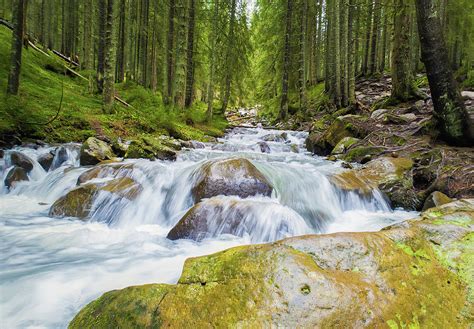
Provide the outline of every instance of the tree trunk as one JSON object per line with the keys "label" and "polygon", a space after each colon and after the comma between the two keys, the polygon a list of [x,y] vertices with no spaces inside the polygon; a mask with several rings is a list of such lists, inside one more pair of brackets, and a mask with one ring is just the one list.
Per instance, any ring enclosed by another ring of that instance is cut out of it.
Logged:
{"label": "tree trunk", "polygon": [[167,90],[165,100],[165,104],[170,104],[173,100],[173,91],[174,69],[174,56],[173,58],[174,51],[174,29],[175,9],[176,3],[175,5],[175,0],[170,0],[169,3],[168,24],[167,47],[166,52],[167,50]]}
{"label": "tree trunk", "polygon": [[370,48],[370,40],[372,27],[373,5],[373,0],[367,0],[367,4],[368,6],[367,11],[366,30],[365,44],[364,55],[364,59],[362,65],[362,71],[363,75],[367,75],[368,73],[369,56]]}
{"label": "tree trunk", "polygon": [[106,47],[106,32],[107,0],[99,0],[98,3],[98,34],[99,32],[98,39],[98,46],[97,69],[97,89],[100,94],[102,94],[104,87],[104,62]]}
{"label": "tree trunk", "polygon": [[211,31],[211,45],[209,57],[210,65],[210,70],[209,80],[207,100],[207,120],[209,123],[212,119],[213,113],[214,89],[215,62],[215,54],[217,39],[217,26],[219,11],[219,0],[215,0],[214,6],[213,23]]}
{"label": "tree trunk", "polygon": [[194,83],[194,51],[195,17],[195,0],[190,0],[189,15],[188,37],[187,44],[187,49],[186,80],[185,103],[185,107],[189,107],[192,102]]}
{"label": "tree trunk", "polygon": [[303,0],[303,5],[301,9],[300,18],[300,23],[299,56],[298,80],[299,94],[299,105],[301,111],[306,107],[306,83],[305,66],[306,62],[305,59],[305,55],[306,25],[306,15],[308,8],[308,4],[307,0]]}
{"label": "tree trunk", "polygon": [[[236,16],[236,0],[232,0],[231,7],[230,18],[229,29],[227,49],[226,59],[226,63],[229,63],[231,56],[233,43],[235,42],[234,37],[234,28]],[[224,95],[222,107],[222,112],[224,112],[227,108],[230,96],[231,90],[231,83],[232,75],[231,68],[229,65],[226,69],[225,76]]]}
{"label": "tree trunk", "polygon": [[288,113],[288,88],[290,56],[290,41],[291,25],[291,21],[293,5],[292,0],[287,0],[287,6],[285,22],[285,39],[283,55],[282,82],[282,89],[280,110],[280,114],[279,116],[281,120],[286,120]]}
{"label": "tree trunk", "polygon": [[394,30],[392,54],[392,63],[391,67],[392,79],[392,97],[400,101],[405,101],[411,98],[413,95],[414,88],[413,83],[413,77],[410,62],[411,55],[410,38],[410,21],[409,8],[406,0],[395,0],[394,21],[393,20]]}
{"label": "tree trunk", "polygon": [[347,56],[347,64],[348,84],[347,97],[348,105],[354,104],[355,100],[355,49],[356,51],[355,44],[354,21],[357,15],[356,8],[356,0],[349,0],[348,21],[348,27],[347,31],[348,35]]}
{"label": "tree trunk", "polygon": [[472,145],[474,141],[472,127],[470,127],[468,115],[453,76],[453,74],[449,65],[447,48],[443,36],[441,23],[439,18],[436,14],[436,10],[435,5],[432,0],[415,0],[419,35],[420,39],[422,60],[425,65],[433,102],[435,113],[442,138],[448,142],[455,145]]}
{"label": "tree trunk", "polygon": [[126,60],[125,56],[126,42],[126,0],[120,0],[119,7],[119,12],[118,39],[116,69],[116,82],[123,82],[125,78],[125,68]]}
{"label": "tree trunk", "polygon": [[323,8],[322,10],[323,4],[323,0],[319,0],[318,5],[318,16],[317,37],[316,51],[315,68],[315,82],[317,83],[321,80],[322,76],[321,59],[322,55],[320,54],[322,53],[321,48],[323,47],[322,38],[322,29],[323,21],[322,16]]}
{"label": "tree trunk", "polygon": [[15,3],[13,5],[13,13],[12,15],[13,27],[11,49],[11,53],[10,70],[8,78],[7,91],[8,94],[17,95],[19,90],[20,76],[21,70],[22,52],[24,33],[25,29],[24,18],[26,15],[26,4],[27,0],[15,0]]}
{"label": "tree trunk", "polygon": [[103,92],[104,100],[104,109],[106,113],[110,113],[112,109],[113,105],[114,97],[114,84],[115,80],[114,75],[114,60],[113,56],[114,52],[113,41],[113,27],[114,11],[113,13],[114,5],[114,0],[99,0],[102,1],[107,2],[106,11],[106,16],[104,20],[106,21],[105,31],[104,54],[104,88]]}
{"label": "tree trunk", "polygon": [[380,21],[381,9],[381,5],[380,0],[375,0],[374,7],[374,15],[372,27],[371,40],[371,46],[369,64],[369,74],[371,75],[375,73],[377,69],[377,54],[378,36]]}

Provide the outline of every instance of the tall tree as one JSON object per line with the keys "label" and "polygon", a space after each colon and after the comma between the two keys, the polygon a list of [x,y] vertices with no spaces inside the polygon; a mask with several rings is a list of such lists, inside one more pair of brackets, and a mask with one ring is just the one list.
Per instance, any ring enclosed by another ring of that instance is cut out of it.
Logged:
{"label": "tall tree", "polygon": [[115,80],[114,75],[114,56],[113,37],[114,33],[113,29],[114,25],[113,23],[114,15],[114,0],[98,0],[101,2],[106,2],[106,14],[105,18],[106,24],[105,28],[104,53],[104,87],[103,91],[104,103],[104,109],[106,113],[110,112],[113,106],[114,98],[114,84]]}
{"label": "tall tree", "polygon": [[[236,8],[237,0],[231,0],[230,20],[229,27],[227,47],[226,56],[226,62],[229,64],[233,54],[233,44],[235,41],[234,39],[236,15]],[[224,112],[227,108],[230,96],[231,90],[231,82],[232,76],[231,67],[233,66],[228,66],[225,74],[224,97],[222,103],[222,112]]]}
{"label": "tall tree", "polygon": [[308,0],[303,0],[301,7],[300,17],[299,46],[299,54],[298,77],[299,97],[299,101],[300,111],[306,107],[306,58],[305,60],[306,43],[305,45],[306,37],[307,14],[308,8]]}
{"label": "tall tree", "polygon": [[22,51],[25,27],[26,5],[27,0],[15,0],[13,7],[13,28],[12,37],[11,52],[10,69],[8,78],[7,91],[8,94],[17,95],[19,90],[21,68],[22,56]]}
{"label": "tall tree", "polygon": [[281,94],[280,113],[279,117],[283,120],[287,118],[288,112],[288,87],[290,59],[290,46],[291,20],[293,8],[293,0],[287,0],[287,6],[285,16],[285,32],[284,43],[283,60],[282,89]]}
{"label": "tall tree", "polygon": [[167,86],[166,92],[165,103],[170,104],[173,100],[174,61],[174,45],[175,41],[174,36],[174,25],[176,5],[175,0],[169,0],[168,17],[168,23],[167,44],[166,53],[167,71],[166,69],[167,75],[167,82],[166,86]]}
{"label": "tall tree", "polygon": [[194,83],[194,46],[195,24],[195,13],[196,7],[195,0],[190,0],[189,13],[189,21],[187,41],[187,54],[186,77],[186,82],[185,103],[185,107],[189,107],[192,102]]}
{"label": "tall tree", "polygon": [[442,138],[455,145],[472,145],[474,141],[473,133],[469,126],[468,115],[453,76],[449,63],[448,51],[444,40],[441,22],[436,10],[433,0],[415,0],[419,35],[420,39],[422,60],[425,66],[430,87],[435,112]]}
{"label": "tall tree", "polygon": [[216,64],[215,63],[215,56],[217,41],[217,25],[219,14],[219,0],[215,0],[214,3],[212,22],[210,37],[209,63],[210,66],[209,71],[209,77],[207,99],[207,121],[210,122],[212,118],[213,114],[214,90],[214,80]]}

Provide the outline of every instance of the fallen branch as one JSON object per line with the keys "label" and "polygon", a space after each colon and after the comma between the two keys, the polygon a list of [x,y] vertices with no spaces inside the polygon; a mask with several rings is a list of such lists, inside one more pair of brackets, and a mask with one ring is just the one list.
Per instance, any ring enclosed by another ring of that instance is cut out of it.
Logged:
{"label": "fallen branch", "polygon": [[28,40],[28,44],[35,50],[39,52],[48,57],[49,57],[51,56],[36,46],[35,44]]}
{"label": "fallen branch", "polygon": [[63,54],[62,54],[56,50],[52,50],[53,53],[64,60],[73,65],[77,67],[78,65],[79,67],[79,63],[78,63],[74,61],[70,58],[66,56]]}
{"label": "fallen branch", "polygon": [[2,18],[0,18],[0,25],[4,25],[5,26],[11,30],[13,30],[13,24],[12,24],[6,20]]}

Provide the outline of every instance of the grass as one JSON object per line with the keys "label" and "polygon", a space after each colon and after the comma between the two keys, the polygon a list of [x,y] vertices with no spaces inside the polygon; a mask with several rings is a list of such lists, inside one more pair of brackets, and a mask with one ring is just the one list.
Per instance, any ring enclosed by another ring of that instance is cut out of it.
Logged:
{"label": "grass", "polygon": [[[189,109],[184,110],[177,108],[164,106],[161,96],[132,82],[127,82],[116,85],[117,94],[134,108],[127,108],[117,103],[112,114],[105,114],[102,109],[102,97],[92,92],[92,87],[87,81],[75,76],[65,75],[63,62],[53,54],[48,57],[31,48],[23,50],[19,96],[6,95],[6,89],[10,58],[11,31],[1,25],[0,30],[0,139],[5,144],[11,144],[13,140],[40,139],[50,143],[75,141],[80,142],[91,136],[105,135],[111,138],[121,137],[127,139],[133,139],[143,134],[166,134],[177,138],[203,140],[222,135],[227,123],[223,115],[214,115],[214,120],[210,123],[206,122],[205,112],[206,108],[205,104],[198,102]],[[48,125],[44,124],[54,117],[58,109],[63,92],[63,101],[58,118]],[[82,71],[81,74],[93,80],[93,72]]]}

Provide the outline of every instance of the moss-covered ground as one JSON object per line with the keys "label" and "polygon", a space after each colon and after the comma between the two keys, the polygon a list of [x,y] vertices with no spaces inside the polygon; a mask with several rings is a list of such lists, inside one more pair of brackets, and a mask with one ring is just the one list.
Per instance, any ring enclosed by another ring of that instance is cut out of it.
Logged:
{"label": "moss-covered ground", "polygon": [[[117,137],[132,139],[144,134],[164,134],[183,139],[206,140],[207,136],[220,136],[228,124],[222,114],[214,115],[214,119],[210,124],[205,121],[205,104],[197,102],[187,110],[164,106],[160,94],[144,88],[130,81],[115,85],[118,96],[133,107],[125,107],[119,103],[115,104],[112,114],[103,113],[101,96],[94,92],[93,84],[94,78],[93,72],[81,71],[82,75],[88,78],[90,82],[65,71],[64,61],[48,51],[49,57],[30,47],[23,50],[19,96],[6,96],[6,90],[10,60],[11,31],[4,26],[0,26],[0,139],[5,146],[26,139],[40,139],[49,142],[80,142],[91,136],[102,135],[112,138]],[[58,110],[62,96],[63,100],[57,119],[48,124],[44,124],[54,118]]]}

